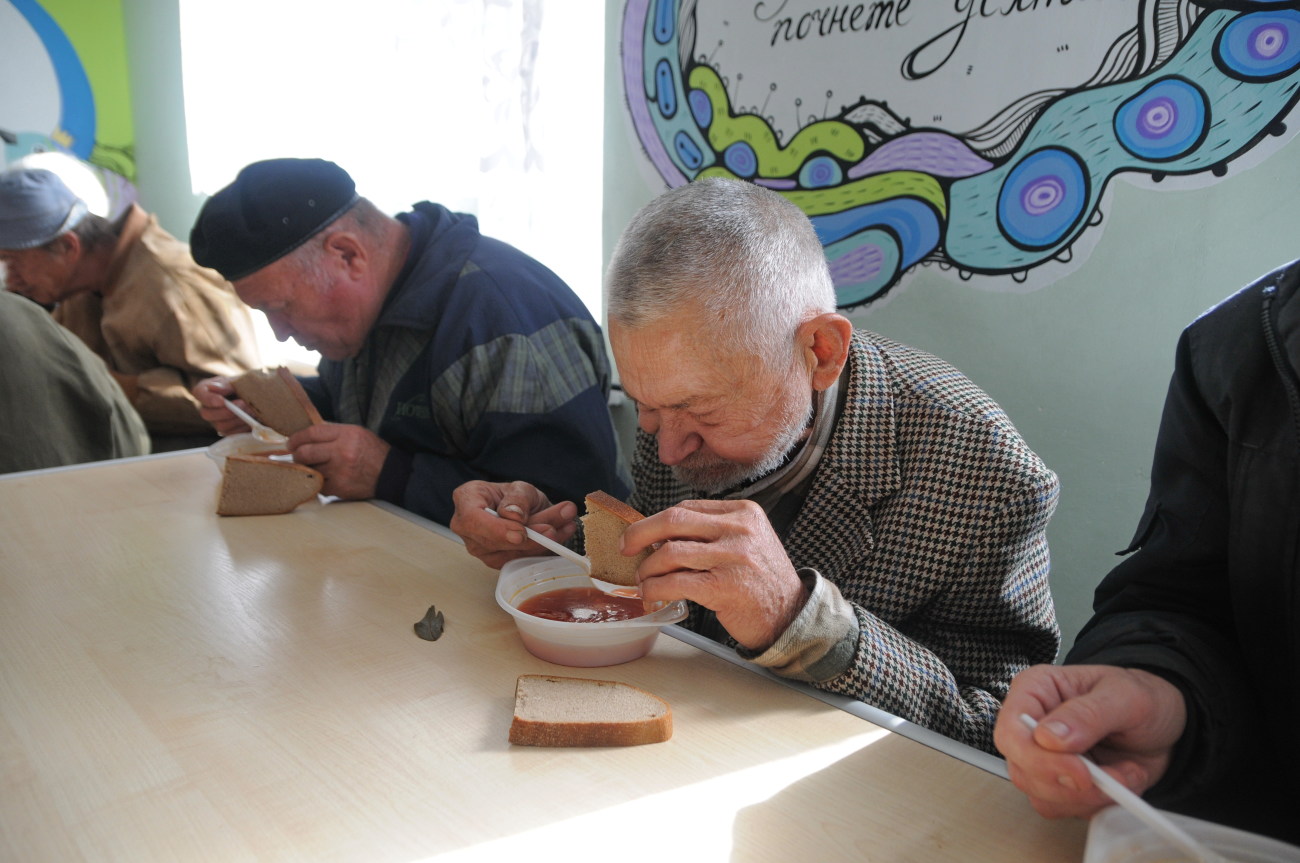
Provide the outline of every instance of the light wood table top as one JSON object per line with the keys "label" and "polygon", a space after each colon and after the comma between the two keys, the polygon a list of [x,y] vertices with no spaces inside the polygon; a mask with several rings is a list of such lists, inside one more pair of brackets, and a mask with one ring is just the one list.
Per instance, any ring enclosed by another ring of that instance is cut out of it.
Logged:
{"label": "light wood table top", "polygon": [[[592,669],[559,668],[529,655],[492,595],[496,576],[431,523],[367,503],[310,504],[282,517],[220,518],[214,514],[218,470],[201,452],[189,452],[0,478],[0,859],[167,861],[669,860],[1076,861],[1082,858],[1084,824],[1041,820],[1007,781],[674,638],[661,636],[650,656],[624,665]],[[523,673],[567,674],[625,681],[657,693],[674,707],[674,737],[664,744],[616,749],[541,749],[507,744],[515,681]],[[436,643],[418,639],[411,627],[434,604],[446,614],[446,633]]]}

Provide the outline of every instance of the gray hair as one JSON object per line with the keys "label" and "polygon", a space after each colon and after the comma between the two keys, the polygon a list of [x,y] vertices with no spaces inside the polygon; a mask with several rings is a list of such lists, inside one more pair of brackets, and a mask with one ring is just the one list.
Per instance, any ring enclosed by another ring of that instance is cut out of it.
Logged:
{"label": "gray hair", "polygon": [[118,237],[113,223],[103,217],[93,214],[88,214],[67,233],[76,234],[84,248],[91,249],[106,247],[110,247],[116,244]]}
{"label": "gray hair", "polygon": [[695,313],[713,335],[716,349],[752,355],[774,370],[788,364],[797,326],[817,315],[835,310],[835,295],[824,252],[809,220],[795,204],[773,191],[739,180],[709,177],[663,193],[638,212],[620,238],[606,275],[608,314],[621,325],[636,330],[682,312]]}
{"label": "gray hair", "polygon": [[382,222],[388,218],[377,206],[365,198],[358,198],[349,208],[290,253],[290,257],[299,274],[317,286],[324,281],[326,254],[323,244],[314,238],[331,231],[343,230],[355,232],[365,240],[376,244],[382,237]]}

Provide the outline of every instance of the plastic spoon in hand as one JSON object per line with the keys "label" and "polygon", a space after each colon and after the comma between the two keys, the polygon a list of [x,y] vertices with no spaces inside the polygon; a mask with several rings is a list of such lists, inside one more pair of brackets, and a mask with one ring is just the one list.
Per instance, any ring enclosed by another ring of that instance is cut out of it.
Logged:
{"label": "plastic spoon in hand", "polygon": [[[1229,861],[1197,840],[1089,759],[1079,754],[1079,759],[1086,767],[1095,784],[1114,801],[1175,845],[1182,851],[1201,863],[1229,863]],[[1023,712],[1020,716],[1021,721],[1031,729],[1036,729],[1038,722]]]}
{"label": "plastic spoon in hand", "polygon": [[[589,559],[522,524],[518,524],[529,538],[553,552],[582,567],[583,571],[590,574],[591,570],[591,563]],[[502,518],[494,509],[485,507],[485,511],[494,516]]]}
{"label": "plastic spoon in hand", "polygon": [[287,438],[257,420],[248,413],[239,407],[230,398],[224,398],[227,408],[238,418],[243,421],[249,426],[252,433],[257,439],[270,443],[278,443],[287,440]]}
{"label": "plastic spoon in hand", "polygon": [[[591,563],[588,558],[523,525],[519,524],[529,538],[560,556],[580,566],[591,580],[593,584],[605,593],[630,597],[640,597],[639,589],[632,587],[627,587],[607,582],[591,577]],[[502,517],[493,509],[485,507],[485,511],[499,518]]]}

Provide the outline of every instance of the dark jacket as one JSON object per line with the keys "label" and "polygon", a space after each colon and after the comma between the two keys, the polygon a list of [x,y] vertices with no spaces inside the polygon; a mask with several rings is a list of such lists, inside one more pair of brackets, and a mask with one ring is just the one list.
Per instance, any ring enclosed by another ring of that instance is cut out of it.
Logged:
{"label": "dark jacket", "polygon": [[1156,445],[1149,498],[1128,557],[1103,580],[1096,593],[1093,617],[1066,658],[1068,663],[1102,663],[1149,669],[1176,684],[1186,696],[1189,722],[1164,779],[1146,795],[1153,804],[1300,842],[1300,640],[1300,601],[1296,578],[1300,517],[1300,386],[1297,381],[1300,353],[1300,262],[1293,262],[1241,290],[1189,326],[1181,337]]}
{"label": "dark jacket", "polygon": [[317,379],[304,379],[304,385],[326,420],[365,426],[393,447],[380,474],[377,496],[445,525],[453,514],[452,491],[467,480],[529,481],[552,499],[580,502],[588,491],[601,490],[622,498],[629,489],[608,407],[610,371],[601,330],[573,291],[546,267],[507,244],[480,235],[475,218],[423,202],[399,217],[411,232],[411,251],[359,355],[344,361],[322,360]]}

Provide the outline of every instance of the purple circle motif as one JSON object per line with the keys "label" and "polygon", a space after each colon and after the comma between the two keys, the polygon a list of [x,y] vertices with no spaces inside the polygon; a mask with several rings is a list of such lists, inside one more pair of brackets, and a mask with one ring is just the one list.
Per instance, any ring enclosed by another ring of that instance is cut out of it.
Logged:
{"label": "purple circle motif", "polygon": [[1050,212],[1065,197],[1065,183],[1062,177],[1055,175],[1045,175],[1037,178],[1023,189],[1021,193],[1021,205],[1027,214],[1037,216]]}
{"label": "purple circle motif", "polygon": [[1177,118],[1177,110],[1171,99],[1166,97],[1153,100],[1146,105],[1140,113],[1139,126],[1146,135],[1156,137],[1167,134],[1175,125]]}
{"label": "purple circle motif", "polygon": [[799,174],[799,184],[804,188],[812,189],[817,188],[825,188],[839,184],[843,177],[843,172],[838,163],[832,158],[828,156],[817,156],[807,161],[801,168]]}
{"label": "purple circle motif", "polygon": [[1243,80],[1256,81],[1275,80],[1292,72],[1300,62],[1300,10],[1280,10],[1275,12],[1260,12],[1244,14],[1230,23],[1217,37],[1214,52],[1216,61],[1225,72]]}
{"label": "purple circle motif", "polygon": [[1115,114],[1114,131],[1121,145],[1131,154],[1148,161],[1164,161],[1180,157],[1199,146],[1207,131],[1209,109],[1205,94],[1194,85],[1180,78],[1170,77],[1155,82],[1121,105]]}
{"label": "purple circle motif", "polygon": [[1251,55],[1259,59],[1272,59],[1283,51],[1287,43],[1286,31],[1272,24],[1268,24],[1257,27],[1248,40]]}
{"label": "purple circle motif", "polygon": [[727,147],[723,154],[724,165],[737,176],[750,179],[758,170],[758,157],[752,147],[746,142],[738,141]]}
{"label": "purple circle motif", "polygon": [[1047,147],[1027,155],[1012,168],[1000,191],[997,209],[999,227],[1010,242],[1027,249],[1044,249],[1053,245],[1068,233],[1081,217],[1088,198],[1087,176],[1078,158],[1074,154],[1059,148]]}

